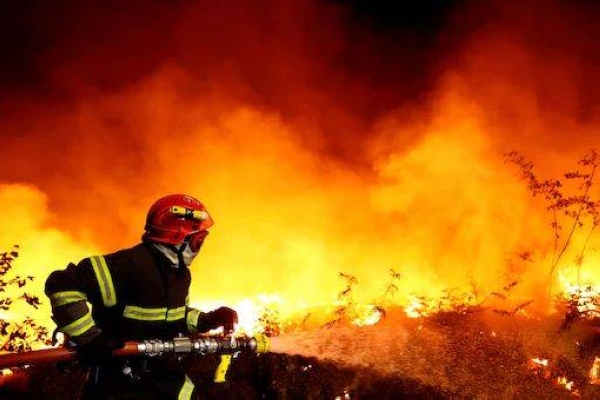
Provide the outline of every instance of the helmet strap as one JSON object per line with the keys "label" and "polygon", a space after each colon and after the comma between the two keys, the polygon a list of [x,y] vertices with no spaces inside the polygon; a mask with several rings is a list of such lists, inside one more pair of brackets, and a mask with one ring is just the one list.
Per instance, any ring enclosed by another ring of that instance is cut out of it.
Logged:
{"label": "helmet strap", "polygon": [[187,245],[187,242],[183,242],[178,248],[176,245],[169,245],[170,248],[174,251],[177,256],[178,263],[178,267],[182,269],[186,267],[184,260],[184,252]]}

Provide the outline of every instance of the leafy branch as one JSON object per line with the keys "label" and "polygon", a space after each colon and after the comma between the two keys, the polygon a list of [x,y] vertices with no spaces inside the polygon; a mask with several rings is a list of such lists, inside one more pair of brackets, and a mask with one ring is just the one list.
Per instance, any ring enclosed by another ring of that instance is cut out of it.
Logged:
{"label": "leafy branch", "polygon": [[[40,343],[45,344],[49,344],[49,332],[47,328],[36,323],[31,317],[25,316],[23,320],[19,321],[8,320],[0,317],[0,351],[11,352],[31,350],[33,344]],[[15,245],[11,251],[0,253],[0,293],[4,293],[4,297],[0,297],[0,310],[7,312],[18,302],[23,302],[37,310],[41,303],[39,297],[24,292],[20,294],[10,295],[7,294],[10,288],[19,290],[26,286],[28,282],[33,281],[34,277],[30,276],[23,277],[19,275],[11,276],[14,271],[14,262],[19,255],[19,246]]]}
{"label": "leafy branch", "polygon": [[[553,232],[553,244],[550,265],[550,296],[552,293],[552,281],[558,266],[566,252],[572,245],[574,236],[577,231],[589,226],[584,244],[578,253],[576,260],[578,267],[578,281],[580,274],[580,270],[587,247],[596,228],[600,223],[600,204],[598,200],[591,197],[590,190],[593,185],[599,163],[597,150],[592,150],[577,162],[577,169],[563,174],[562,179],[540,179],[535,172],[533,164],[522,155],[514,151],[507,154],[506,160],[517,167],[521,178],[527,183],[527,187],[533,196],[542,196],[545,202],[545,208],[551,215],[550,225]],[[574,187],[574,193],[568,194],[566,187]]]}
{"label": "leafy branch", "polygon": [[358,283],[357,278],[353,275],[340,272],[338,276],[344,280],[344,285],[342,290],[338,294],[337,298],[340,304],[335,311],[336,316],[334,320],[326,324],[327,328],[345,323],[352,318],[350,314],[355,313],[355,302],[353,296],[353,289]]}
{"label": "leafy branch", "polygon": [[392,301],[394,297],[399,290],[399,283],[402,275],[396,271],[392,268],[389,268],[389,274],[390,278],[388,282],[385,286],[385,291],[382,300],[382,305],[389,301]]}

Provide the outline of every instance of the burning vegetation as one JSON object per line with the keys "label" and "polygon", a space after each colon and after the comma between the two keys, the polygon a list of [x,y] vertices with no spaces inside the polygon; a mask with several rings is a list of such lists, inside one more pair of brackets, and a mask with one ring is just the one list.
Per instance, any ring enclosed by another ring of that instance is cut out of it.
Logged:
{"label": "burning vegetation", "polygon": [[[591,151],[578,162],[576,171],[563,173],[560,179],[539,179],[531,162],[514,152],[507,155],[508,167],[514,167],[534,198],[539,198],[548,214],[552,246],[543,253],[521,250],[510,263],[548,262],[545,293],[553,300],[552,305],[533,306],[546,297],[522,298],[518,291],[523,279],[517,274],[508,275],[515,279],[487,292],[473,281],[460,287],[443,290],[436,296],[420,294],[404,283],[404,276],[410,272],[388,268],[388,278],[381,282],[381,293],[368,303],[358,300],[361,288],[358,276],[343,272],[338,274],[341,285],[337,295],[327,304],[289,304],[282,293],[244,299],[234,306],[240,315],[237,334],[253,335],[261,332],[271,337],[271,353],[255,357],[244,354],[234,361],[228,385],[214,384],[211,379],[218,362],[214,355],[188,359],[190,369],[204,396],[233,396],[237,398],[294,397],[347,399],[416,396],[428,398],[448,397],[557,398],[578,397],[593,398],[600,394],[600,289],[584,267],[598,220],[598,202],[592,195],[597,164],[597,152]],[[4,297],[0,303],[7,313],[3,321],[4,351],[24,351],[35,345],[48,345],[48,330],[27,317],[22,322],[11,322],[8,313],[16,297],[37,310],[41,299],[28,293],[16,294],[7,289],[24,287],[33,277],[8,276],[19,253],[16,247],[0,259]],[[22,385],[16,392],[6,383],[3,390],[54,398],[73,398],[86,373],[76,365],[66,367],[68,372],[34,366],[26,370],[26,377],[42,382],[34,388]],[[196,303],[200,308],[209,308],[215,304]],[[5,370],[5,382],[14,371]]]}

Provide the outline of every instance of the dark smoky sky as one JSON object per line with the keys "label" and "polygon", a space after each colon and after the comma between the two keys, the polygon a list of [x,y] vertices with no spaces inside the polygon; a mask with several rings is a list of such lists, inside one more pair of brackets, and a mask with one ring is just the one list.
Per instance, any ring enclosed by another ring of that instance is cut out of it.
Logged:
{"label": "dark smoky sky", "polygon": [[[467,1],[446,0],[381,1],[377,0],[327,0],[257,1],[243,0],[195,2],[155,0],[105,1],[69,0],[55,2],[41,1],[2,1],[0,85],[0,121],[16,129],[1,130],[0,135],[41,135],[40,131],[27,133],[22,123],[49,116],[72,113],[79,103],[92,95],[117,93],[150,77],[166,65],[175,65],[190,76],[195,86],[189,93],[222,91],[234,101],[273,111],[295,124],[317,126],[322,136],[301,139],[343,163],[357,166],[369,164],[368,157],[356,145],[382,116],[405,105],[416,106],[425,103],[440,74],[466,37],[481,23],[476,17],[461,17]],[[12,174],[13,178],[29,180],[28,176]],[[454,29],[445,29],[451,20]]]}
{"label": "dark smoky sky", "polygon": [[[236,103],[273,111],[296,126],[316,126],[320,137],[299,138],[319,150],[348,164],[368,166],[372,161],[356,143],[374,132],[373,125],[395,110],[409,110],[398,117],[411,119],[411,109],[418,110],[420,120],[425,120],[430,98],[443,76],[470,53],[471,82],[476,89],[501,79],[520,86],[535,85],[541,103],[554,97],[573,105],[580,103],[566,99],[561,83],[574,82],[576,97],[596,79],[595,15],[599,15],[598,1],[530,0],[521,2],[457,0],[384,1],[380,0],[237,0],[219,1],[114,0],[12,1],[0,3],[0,123],[10,128],[0,130],[0,137],[42,135],[39,129],[27,129],[27,125],[56,115],[73,115],[85,99],[119,93],[151,78],[167,66],[175,66],[189,76],[190,86],[177,93],[183,98],[218,92]],[[504,56],[497,42],[514,40],[535,61],[524,60],[522,70],[509,71],[510,64],[521,56],[516,45]],[[559,77],[536,70],[562,59],[571,62],[573,71]],[[498,103],[486,108],[495,110],[508,104],[505,99],[481,90],[482,102],[499,97]],[[479,66],[472,59],[485,59]],[[29,178],[12,174],[11,179]],[[483,30],[489,39],[480,39]],[[548,82],[537,82],[549,75]]]}
{"label": "dark smoky sky", "polygon": [[[155,154],[160,147],[179,149],[177,135],[194,136],[186,122],[171,121],[163,136],[164,146],[143,136],[149,116],[131,98],[153,79],[168,81],[175,74],[176,97],[184,109],[209,109],[206,104],[215,101],[215,114],[222,115],[240,105],[278,115],[293,132],[300,148],[306,148],[329,161],[353,168],[369,170],[371,163],[362,144],[378,119],[400,106],[424,102],[446,61],[480,22],[470,17],[450,32],[443,28],[461,14],[464,1],[434,0],[386,2],[382,1],[276,0],[183,1],[150,0],[58,1],[0,1],[0,137],[5,151],[0,169],[0,182],[31,183],[50,196],[53,209],[77,226],[86,210],[72,211],[72,202],[89,201],[88,194],[103,185],[112,188],[107,198],[133,187],[153,193],[155,175],[138,173],[142,166],[156,165]],[[110,105],[115,101],[123,102],[122,107]],[[174,118],[177,113],[163,110]]]}
{"label": "dark smoky sky", "polygon": [[[103,128],[92,134],[81,128],[82,104],[97,109],[102,101],[120,95],[126,97],[166,69],[179,71],[186,76],[176,87],[178,100],[190,105],[220,101],[219,111],[227,110],[228,104],[245,105],[275,113],[295,132],[300,143],[332,160],[369,171],[374,161],[362,143],[378,134],[375,124],[387,116],[425,121],[442,76],[468,58],[467,67],[458,67],[468,76],[467,91],[500,121],[517,121],[523,107],[512,107],[527,96],[532,104],[539,103],[543,119],[564,113],[547,112],[549,101],[579,110],[579,104],[596,104],[597,27],[598,3],[593,1],[531,0],[521,2],[458,0],[381,1],[375,0],[237,0],[221,1],[111,0],[99,1],[69,0],[6,1],[0,2],[0,137],[9,150],[0,169],[0,179],[52,186],[40,174],[87,162],[86,152],[96,154],[108,144],[129,155],[121,160],[138,165],[147,150],[128,151],[140,141],[139,122],[145,119],[140,109],[130,109],[126,116],[113,109],[101,111]],[[76,144],[74,138],[89,140],[87,149]],[[396,129],[411,140],[413,133]],[[176,121],[168,128],[177,131]],[[132,169],[127,163],[121,169]]]}
{"label": "dark smoky sky", "polygon": [[[510,7],[503,1],[433,0],[390,1],[378,0],[323,0],[259,1],[239,0],[198,2],[165,0],[94,1],[82,0],[45,1],[41,0],[19,1],[13,0],[0,3],[0,118],[13,120],[41,112],[30,107],[76,103],[90,93],[113,93],[141,81],[168,63],[182,68],[193,77],[200,91],[208,84],[218,86],[236,99],[273,109],[290,118],[307,115],[332,135],[332,144],[349,131],[364,132],[367,126],[393,109],[424,101],[439,78],[476,32],[498,17],[510,22],[512,13],[531,16],[530,26],[534,27],[544,18],[546,3],[553,13],[565,5],[592,16],[598,12],[598,3],[590,0],[564,1],[526,1]],[[561,38],[540,39],[540,43],[551,46],[554,41],[561,45]],[[312,110],[332,109],[322,116]]]}
{"label": "dark smoky sky", "polygon": [[[116,91],[149,75],[166,62],[177,63],[199,79],[223,79],[234,64],[236,79],[229,79],[228,85],[239,96],[251,97],[254,102],[278,107],[291,113],[301,112],[282,99],[277,87],[290,78],[305,86],[338,93],[341,98],[355,97],[366,88],[379,99],[376,112],[357,100],[353,105],[343,100],[339,105],[368,114],[377,114],[397,105],[401,98],[412,99],[425,91],[435,77],[439,54],[449,52],[462,33],[442,43],[440,33],[450,16],[466,2],[457,0],[383,1],[376,0],[292,1],[288,7],[273,1],[256,1],[194,2],[153,0],[103,1],[68,0],[55,2],[39,1],[5,1],[0,5],[2,17],[0,86],[4,103],[15,96],[62,102],[72,101],[84,90]],[[285,65],[280,60],[286,57],[296,64]]]}
{"label": "dark smoky sky", "polygon": [[[167,57],[175,55],[169,48],[177,22],[189,9],[183,1],[110,1],[99,2],[75,0],[52,2],[30,0],[2,2],[2,31],[1,46],[3,62],[0,77],[3,89],[30,90],[36,92],[53,89],[49,70],[56,64],[48,62],[47,56],[57,52],[67,60],[80,57],[97,46],[106,47],[106,55],[121,57],[122,69],[107,76],[86,70],[87,83],[111,89],[130,82],[135,76],[152,70]],[[367,27],[383,39],[397,40],[404,35],[409,36],[415,47],[430,50],[435,47],[437,36],[448,15],[465,1],[453,0],[428,0],[393,2],[377,0],[338,0],[328,3],[343,10],[343,15],[340,19],[348,33],[357,33]],[[226,7],[213,10],[216,17],[227,19],[228,13],[235,19],[235,8],[244,7],[240,1],[229,1]],[[263,5],[269,8],[269,2],[262,1],[249,7],[259,9]],[[389,47],[381,50],[395,51],[399,49],[390,43]],[[413,54],[413,59],[422,58],[423,52]],[[215,32],[202,32],[211,37]],[[204,12],[211,13],[210,5]]]}

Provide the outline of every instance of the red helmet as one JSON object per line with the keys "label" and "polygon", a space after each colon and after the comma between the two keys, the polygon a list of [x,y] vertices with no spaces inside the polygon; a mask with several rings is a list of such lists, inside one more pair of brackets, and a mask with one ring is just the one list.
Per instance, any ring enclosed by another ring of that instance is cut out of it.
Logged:
{"label": "red helmet", "polygon": [[180,194],[176,194],[163,197],[155,202],[148,211],[143,239],[165,244],[177,245],[182,243],[188,237],[191,249],[198,248],[208,233],[206,230],[215,223],[208,213],[204,205],[199,201],[191,196]]}

